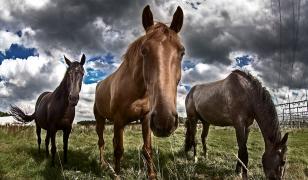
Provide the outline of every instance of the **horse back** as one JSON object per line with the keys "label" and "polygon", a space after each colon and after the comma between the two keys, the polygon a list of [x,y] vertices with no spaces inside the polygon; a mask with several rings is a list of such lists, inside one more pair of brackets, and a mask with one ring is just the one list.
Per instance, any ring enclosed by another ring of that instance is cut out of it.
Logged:
{"label": "horse back", "polygon": [[36,110],[37,108],[40,104],[41,101],[44,96],[51,93],[52,92],[44,92],[41,94],[40,95],[37,100],[35,108]]}
{"label": "horse back", "polygon": [[193,89],[192,95],[193,103],[192,103],[195,107],[196,111],[200,117],[208,122],[208,123],[219,126],[229,126],[233,125],[238,122],[235,122],[239,115],[246,118],[251,116],[252,109],[249,102],[249,97],[247,91],[249,91],[249,82],[245,79],[236,74],[231,73],[228,77],[222,80],[206,84],[198,85]]}
{"label": "horse back", "polygon": [[36,124],[42,128],[46,129],[48,127],[47,124],[47,114],[48,104],[49,98],[51,94],[51,92],[43,92],[38,98],[36,103],[35,110],[36,117],[35,120]]}

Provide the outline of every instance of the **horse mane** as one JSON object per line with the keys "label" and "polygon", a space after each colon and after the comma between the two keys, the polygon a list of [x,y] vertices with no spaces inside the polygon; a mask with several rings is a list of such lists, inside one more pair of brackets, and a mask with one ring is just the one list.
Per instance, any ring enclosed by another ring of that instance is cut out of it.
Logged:
{"label": "horse mane", "polygon": [[53,93],[57,96],[55,97],[61,97],[61,95],[67,95],[64,93],[67,93],[67,85],[68,69],[67,69],[63,78],[61,81],[61,82],[54,91]]}
{"label": "horse mane", "polygon": [[[279,123],[276,109],[270,93],[269,92],[262,84],[259,80],[248,72],[243,71],[239,70],[235,70],[231,73],[237,74],[243,77],[249,81],[250,82],[253,94],[251,97],[253,97],[253,98],[256,120],[258,123],[262,132],[266,133],[270,141],[274,144],[280,141],[281,137]],[[269,114],[269,118],[260,118],[265,116],[265,114]]]}
{"label": "horse mane", "polygon": [[177,33],[176,33],[172,30],[165,24],[160,22],[157,22],[157,23],[149,28],[146,34],[140,37],[132,43],[129,46],[126,52],[123,56],[122,58],[124,61],[127,60],[134,59],[134,58],[139,56],[140,54],[140,48],[143,43],[147,40],[149,39],[153,39],[153,38],[158,40],[162,39],[163,35],[172,40],[173,39],[178,39]]}

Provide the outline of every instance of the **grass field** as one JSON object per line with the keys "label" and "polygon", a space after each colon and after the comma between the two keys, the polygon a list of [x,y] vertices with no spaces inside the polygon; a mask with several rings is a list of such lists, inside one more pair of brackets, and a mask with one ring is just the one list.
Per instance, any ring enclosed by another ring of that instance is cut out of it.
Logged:
{"label": "grass field", "polygon": [[[73,129],[69,142],[68,159],[68,164],[61,166],[62,154],[62,132],[59,131],[57,135],[57,147],[58,153],[55,167],[51,167],[51,159],[45,157],[44,130],[42,136],[42,150],[39,155],[38,151],[35,130],[31,127],[19,129],[15,127],[0,127],[0,179],[112,179],[111,173],[111,169],[100,169],[98,162],[99,155],[97,144],[97,136],[93,127],[86,128],[82,126],[76,125]],[[167,138],[153,138],[154,160],[159,179],[241,179],[234,172],[236,162],[237,146],[235,136],[235,131],[231,128],[211,128],[209,133],[208,142],[208,154],[206,158],[202,155],[200,143],[200,129],[198,132],[198,161],[189,160],[183,155],[184,127],[179,127],[171,137]],[[142,139],[140,128],[130,126],[125,129],[124,142],[124,154],[121,166],[121,177],[124,179],[146,179],[145,168],[141,155]],[[308,179],[308,129],[294,130],[289,129],[288,159],[285,179]],[[261,158],[264,148],[263,139],[258,129],[253,129],[250,134],[248,143],[249,157],[249,174],[251,179],[264,179],[261,163]],[[112,166],[113,157],[112,142],[112,126],[106,128],[105,134],[106,150],[105,157]]]}

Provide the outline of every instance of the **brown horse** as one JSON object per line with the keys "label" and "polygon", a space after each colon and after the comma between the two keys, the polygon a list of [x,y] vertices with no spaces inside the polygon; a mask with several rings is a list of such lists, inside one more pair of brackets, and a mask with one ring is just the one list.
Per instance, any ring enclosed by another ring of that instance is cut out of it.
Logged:
{"label": "brown horse", "polygon": [[85,62],[85,55],[83,55],[80,62],[72,62],[64,56],[65,61],[68,66],[67,70],[63,79],[59,86],[52,92],[44,92],[38,97],[35,108],[35,112],[31,115],[27,115],[19,108],[15,106],[11,106],[11,113],[15,119],[21,122],[26,123],[35,120],[36,126],[36,131],[38,139],[38,148],[40,153],[41,135],[41,128],[47,130],[46,139],[45,138],[46,153],[47,157],[49,154],[49,149],[48,149],[50,138],[51,140],[52,165],[54,165],[54,162],[56,150],[56,142],[55,144],[56,134],[57,130],[63,130],[64,156],[64,162],[67,163],[67,157],[68,139],[72,128],[72,124],[74,119],[75,113],[75,106],[77,105],[79,98],[79,93],[81,89],[82,81],[84,73],[84,69],[83,66]]}
{"label": "brown horse", "polygon": [[155,174],[152,160],[151,137],[151,131],[153,131],[154,135],[160,137],[164,137],[168,136],[177,128],[178,122],[178,118],[176,110],[176,98],[177,88],[181,75],[181,60],[184,54],[184,48],[177,34],[181,29],[183,22],[183,12],[179,6],[173,16],[172,24],[168,27],[162,23],[156,23],[154,26],[153,16],[149,6],[145,6],[142,16],[142,21],[146,34],[138,39],[130,45],[119,68],[112,74],[104,80],[97,84],[94,108],[94,112],[97,124],[96,129],[99,138],[98,143],[100,154],[100,160],[103,166],[105,163],[103,156],[104,146],[104,139],[103,135],[106,119],[114,122],[114,139],[113,137],[115,171],[118,175],[120,171],[120,160],[124,151],[123,146],[123,133],[124,127],[132,121],[141,120],[142,124],[142,130],[144,143],[143,148],[143,154],[147,162],[147,166],[149,178],[153,178],[157,175]]}
{"label": "brown horse", "polygon": [[[225,79],[207,84],[198,85],[194,86],[188,94],[185,100],[187,116],[186,126],[187,128],[185,140],[185,151],[187,152],[194,146],[194,156],[196,156],[196,145],[195,138],[197,121],[200,119],[203,125],[203,130],[201,136],[204,153],[206,153],[206,138],[208,134],[210,124],[217,126],[233,126],[236,131],[236,136],[239,148],[238,155],[239,159],[247,166],[248,162],[247,142],[249,131],[249,126],[256,120],[261,130],[265,143],[265,151],[262,158],[263,167],[265,174],[268,179],[281,179],[284,170],[285,158],[285,153],[287,149],[286,143],[288,138],[287,132],[282,139],[276,110],[269,93],[261,84],[258,80],[248,73],[237,70],[235,70]],[[240,174],[242,164],[238,161],[236,167],[236,172]],[[247,170],[243,167],[242,179],[247,179]]]}

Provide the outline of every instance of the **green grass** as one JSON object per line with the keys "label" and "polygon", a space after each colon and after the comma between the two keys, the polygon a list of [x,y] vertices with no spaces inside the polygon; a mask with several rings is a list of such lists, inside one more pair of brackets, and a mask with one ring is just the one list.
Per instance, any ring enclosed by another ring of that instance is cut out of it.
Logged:
{"label": "green grass", "polygon": [[[58,132],[57,141],[56,139],[58,153],[55,167],[51,167],[51,158],[45,158],[45,146],[44,142],[45,134],[44,130],[42,134],[41,154],[38,153],[36,136],[34,127],[27,128],[5,127],[0,128],[0,179],[65,179],[98,179],[112,179],[110,169],[100,169],[98,162],[99,156],[97,144],[98,139],[94,127],[87,128],[80,126],[74,126],[69,142],[68,160],[68,164],[63,165],[63,171],[61,165],[63,152],[62,149],[62,132]],[[179,127],[171,137],[167,138],[159,138],[153,137],[153,146],[155,166],[158,172],[159,179],[241,179],[234,172],[236,161],[237,147],[234,128],[210,128],[208,140],[208,153],[207,158],[203,157],[200,138],[200,128],[197,135],[198,145],[198,161],[189,160],[183,155],[184,127]],[[125,129],[124,140],[124,154],[121,166],[121,176],[125,179],[146,179],[145,167],[140,154],[143,142],[140,128],[129,126]],[[308,129],[294,130],[289,129],[288,159],[285,179],[308,179]],[[249,174],[251,179],[264,179],[261,162],[261,158],[264,148],[263,139],[258,129],[253,129],[250,134],[248,143],[249,157]],[[112,127],[108,126],[105,132],[105,138],[106,146],[105,157],[109,163],[113,166],[112,132]]]}

